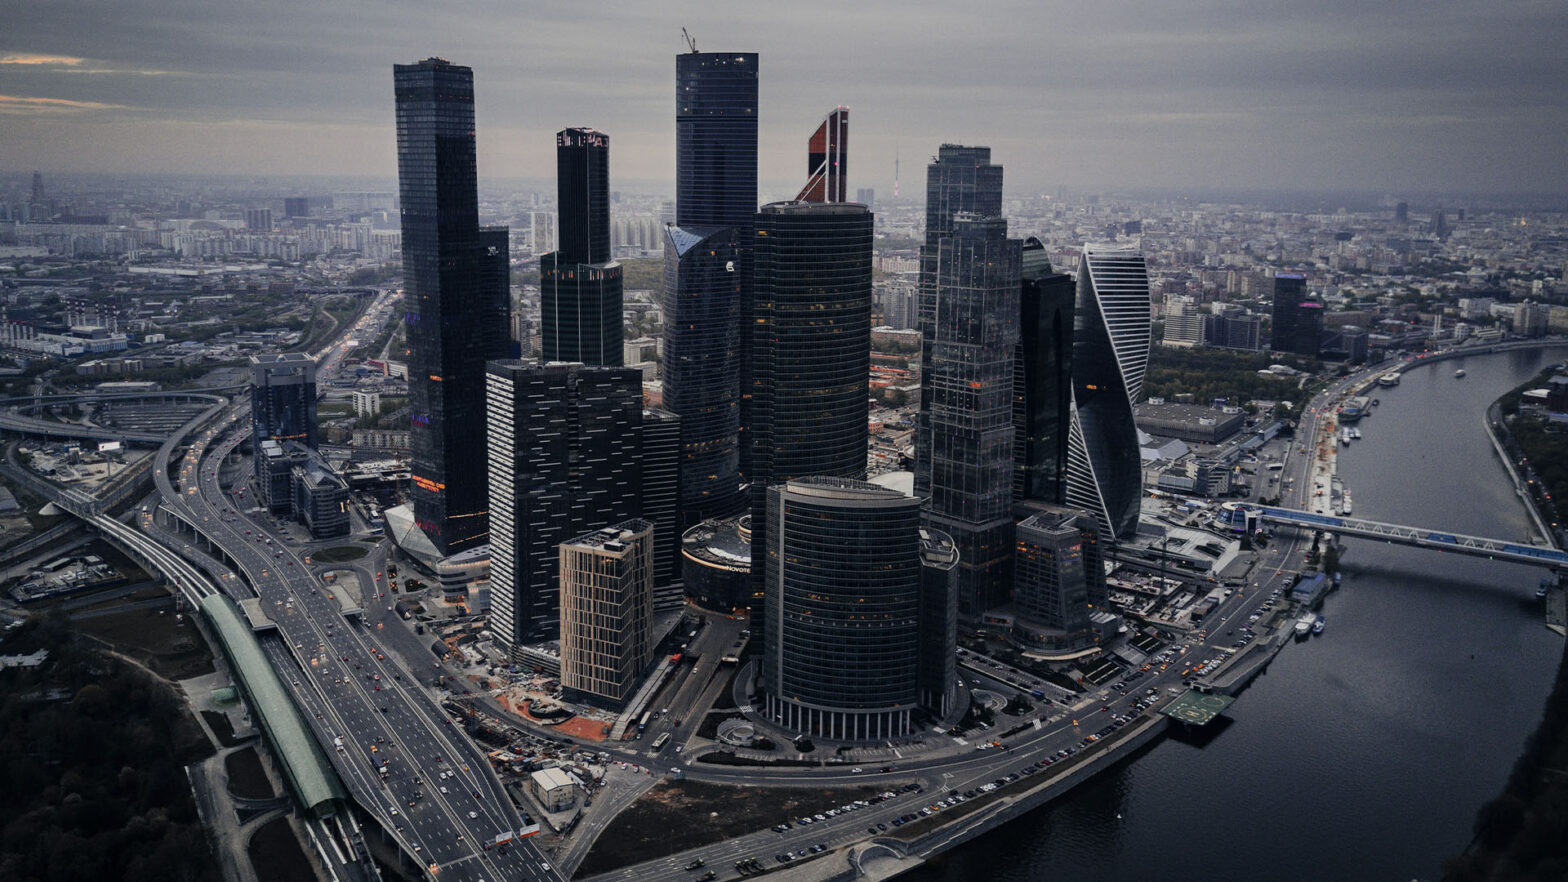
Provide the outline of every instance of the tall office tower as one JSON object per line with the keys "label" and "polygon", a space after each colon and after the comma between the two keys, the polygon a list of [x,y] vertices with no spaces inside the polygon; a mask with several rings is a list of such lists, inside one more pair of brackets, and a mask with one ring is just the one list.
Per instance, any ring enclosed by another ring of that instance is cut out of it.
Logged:
{"label": "tall office tower", "polygon": [[1000,217],[1001,167],[989,164],[989,148],[944,145],[928,169],[926,243],[921,248],[920,327],[922,334],[921,410],[916,433],[916,495],[929,498],[926,525],[952,536],[960,557],[955,576],[960,614],[972,618],[1005,601],[1010,585],[1014,452],[1013,402],[1015,349],[1019,342],[1021,242],[1007,238],[1006,221]]}
{"label": "tall office tower", "polygon": [[541,343],[543,360],[618,366],[622,364],[623,315],[622,266],[611,261],[608,182],[609,136],[591,129],[569,128],[557,133],[559,249],[540,258],[541,289]]}
{"label": "tall office tower", "polygon": [[316,364],[308,354],[302,352],[251,356],[253,440],[298,441],[314,449],[318,442],[317,413]]}
{"label": "tall office tower", "polygon": [[272,212],[270,208],[245,209],[245,222],[248,230],[262,232],[269,232],[273,229]]}
{"label": "tall office tower", "polygon": [[751,487],[754,629],[761,633],[762,550],[767,544],[766,493],[768,486],[804,476],[865,477],[867,457],[873,218],[859,203],[797,201],[764,205],[756,216],[753,311],[751,421]]}
{"label": "tall office tower", "polygon": [[505,271],[508,257],[505,230],[480,230],[478,219],[472,69],[434,58],[394,68],[408,354],[414,513],[417,525],[444,555],[482,543],[488,531],[484,434],[476,429],[485,419],[485,361],[507,355],[510,305]]}
{"label": "tall office tower", "polygon": [[1014,611],[1016,616],[1009,632],[1009,640],[1029,652],[1068,653],[1082,650],[1096,644],[1095,614],[1108,613],[1104,573],[1098,546],[1098,530],[1094,518],[1086,513],[1056,506],[1029,505],[1030,515],[1019,522],[1016,532]]}
{"label": "tall office tower", "polygon": [[676,57],[676,187],[675,224],[666,227],[662,304],[665,330],[664,406],[681,418],[680,522],[683,531],[706,519],[732,515],[745,506],[740,487],[743,415],[742,388],[749,388],[749,328],[742,318],[749,314],[752,225],[757,206],[756,191],[758,56],[754,53],[690,53]]}
{"label": "tall office tower", "polygon": [[1029,237],[1021,249],[1020,331],[1014,364],[1014,457],[1013,492],[1015,501],[1030,499],[1059,504],[1065,499],[1067,453],[1071,408],[1072,339],[1074,322],[1075,284],[1071,275],[1053,272],[1045,247],[1038,238]]}
{"label": "tall office tower", "polygon": [[923,527],[920,531],[922,563],[919,610],[919,652],[917,660],[917,686],[919,706],[937,720],[943,719],[954,706],[956,678],[958,599],[956,572],[959,556],[952,537],[938,530]]}
{"label": "tall office tower", "polygon": [[875,192],[874,188],[857,188],[855,201],[865,205],[870,210],[875,211]]}
{"label": "tall office tower", "polygon": [[543,365],[502,359],[487,364],[489,498],[491,509],[491,630],[502,645],[514,650],[518,643],[555,637],[559,626],[557,545],[575,536],[639,516],[642,410],[640,373],[636,369],[562,364]]}
{"label": "tall office tower", "polygon": [[1408,222],[1409,207],[1407,202],[1401,201],[1396,203],[1395,212],[1395,220],[1401,223]]}
{"label": "tall office tower", "polygon": [[895,490],[846,478],[809,477],[769,487],[767,513],[769,524],[765,573],[768,610],[762,671],[766,715],[789,730],[834,740],[868,740],[901,737],[913,731],[912,715],[919,705],[920,620],[922,567],[921,500]]}
{"label": "tall office tower", "polygon": [[807,183],[796,197],[796,201],[813,202],[846,202],[848,123],[849,109],[841,105],[829,112],[808,141]]}
{"label": "tall office tower", "polygon": [[1272,303],[1272,324],[1270,346],[1275,352],[1287,352],[1313,358],[1319,355],[1321,338],[1323,309],[1320,303],[1311,300],[1306,292],[1305,277],[1299,274],[1275,273]]}
{"label": "tall office tower", "polygon": [[653,580],[652,563],[655,527],[645,519],[630,519],[569,540],[559,545],[561,682],[566,698],[618,709],[629,703],[652,659]]}
{"label": "tall office tower", "polygon": [[660,409],[644,409],[642,417],[640,468],[641,478],[641,516],[654,525],[654,543],[652,572],[655,609],[677,609],[682,604],[682,585],[679,558],[682,532],[678,526],[680,434],[680,419],[674,413]]}
{"label": "tall office tower", "polygon": [[928,169],[926,198],[925,239],[920,251],[919,284],[916,325],[923,335],[921,355],[921,407],[916,423],[916,495],[929,496],[931,492],[930,417],[933,388],[931,380],[937,349],[935,345],[937,298],[936,283],[941,240],[952,233],[955,214],[962,212],[983,216],[1001,215],[1002,167],[990,165],[990,148],[944,144]]}
{"label": "tall office tower", "polygon": [[757,53],[689,53],[676,56],[676,225],[681,226],[730,227],[748,230],[757,207],[757,140],[759,59]]}
{"label": "tall office tower", "polygon": [[309,216],[309,197],[285,197],[284,202],[284,213],[287,218],[303,218]]}
{"label": "tall office tower", "polygon": [[1148,359],[1152,329],[1151,305],[1146,264],[1137,246],[1085,244],[1079,268],[1072,365],[1073,404],[1068,465],[1067,505],[1093,513],[1107,538],[1113,541],[1130,539],[1137,530],[1141,495],[1142,475],[1133,407],[1139,397]]}

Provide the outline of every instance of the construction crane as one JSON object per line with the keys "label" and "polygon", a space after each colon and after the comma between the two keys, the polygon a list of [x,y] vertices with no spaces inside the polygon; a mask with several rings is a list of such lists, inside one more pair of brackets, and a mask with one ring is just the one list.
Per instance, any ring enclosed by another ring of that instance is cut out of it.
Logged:
{"label": "construction crane", "polygon": [[694,38],[689,33],[685,27],[682,27],[682,34],[683,38],[689,47],[691,53],[697,53],[697,47]]}

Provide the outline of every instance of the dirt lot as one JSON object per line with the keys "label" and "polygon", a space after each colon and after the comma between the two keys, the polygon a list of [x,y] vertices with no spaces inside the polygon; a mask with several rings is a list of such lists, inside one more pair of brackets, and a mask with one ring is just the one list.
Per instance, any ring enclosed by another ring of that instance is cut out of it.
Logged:
{"label": "dirt lot", "polygon": [[134,657],[167,680],[179,680],[210,673],[214,670],[211,655],[203,638],[189,615],[177,622],[174,611],[142,608],[84,618],[73,622],[74,628],[111,645],[115,650]]}
{"label": "dirt lot", "polygon": [[264,771],[259,758],[254,747],[249,747],[227,755],[224,759],[226,771],[228,775],[228,789],[235,796],[248,799],[267,799],[276,795]]}
{"label": "dirt lot", "polygon": [[854,788],[783,788],[733,787],[690,781],[663,782],[636,801],[605,829],[577,872],[577,876],[589,876],[767,828],[777,824],[881,792],[880,788],[863,786]]}
{"label": "dirt lot", "polygon": [[271,882],[315,882],[316,876],[286,818],[278,818],[256,831],[249,844],[248,853],[259,878]]}

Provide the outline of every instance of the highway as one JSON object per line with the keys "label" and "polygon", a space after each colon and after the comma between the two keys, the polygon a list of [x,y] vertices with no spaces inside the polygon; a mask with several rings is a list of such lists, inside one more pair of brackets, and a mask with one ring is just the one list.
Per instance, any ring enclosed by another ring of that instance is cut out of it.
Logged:
{"label": "highway", "polygon": [[[277,626],[277,638],[263,638],[263,648],[292,691],[328,755],[358,802],[390,831],[411,858],[444,880],[556,880],[562,878],[526,839],[494,846],[497,836],[522,829],[523,823],[481,752],[436,706],[411,670],[402,668],[380,643],[387,616],[377,601],[377,580],[361,578],[364,614],[350,615],[284,537],[245,512],[248,489],[230,493],[220,486],[221,463],[247,436],[248,405],[241,398],[214,425],[192,438],[176,473],[170,469],[180,436],[160,448],[153,473],[165,507],[224,551],[245,580],[219,578],[236,601],[254,595]],[[169,567],[185,567],[210,589],[210,581],[177,555],[160,547],[156,552]],[[331,365],[341,359],[346,344],[341,341],[323,353]]]}

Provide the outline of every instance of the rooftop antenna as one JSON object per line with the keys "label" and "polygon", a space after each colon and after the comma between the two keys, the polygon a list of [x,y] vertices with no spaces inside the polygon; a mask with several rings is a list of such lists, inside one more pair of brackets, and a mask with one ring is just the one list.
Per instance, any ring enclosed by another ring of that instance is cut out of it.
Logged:
{"label": "rooftop antenna", "polygon": [[694,54],[698,52],[695,40],[689,33],[685,27],[682,27],[682,34],[683,38],[689,46],[690,52]]}

